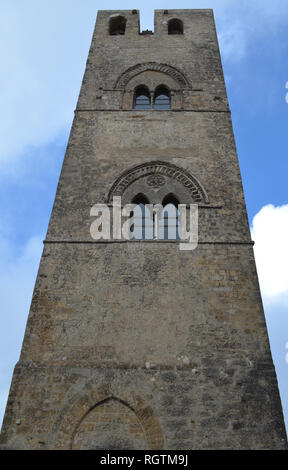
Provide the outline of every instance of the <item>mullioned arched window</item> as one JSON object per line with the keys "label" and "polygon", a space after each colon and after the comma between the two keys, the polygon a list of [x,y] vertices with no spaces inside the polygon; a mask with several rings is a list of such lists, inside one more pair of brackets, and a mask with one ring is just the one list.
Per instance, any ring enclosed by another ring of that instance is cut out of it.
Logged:
{"label": "mullioned arched window", "polygon": [[131,204],[135,205],[129,211],[130,220],[128,225],[131,235],[127,237],[133,240],[179,240],[182,228],[185,230],[186,225],[181,228],[182,210],[186,208],[191,204],[201,204],[209,205],[209,200],[206,192],[199,181],[185,169],[168,162],[154,161],[138,165],[123,172],[114,182],[107,196],[107,202],[111,203],[116,196],[121,198],[121,205]]}
{"label": "mullioned arched window", "polygon": [[180,240],[179,227],[178,207],[179,201],[172,193],[167,194],[163,199],[162,204],[162,212],[152,210],[152,205],[148,206],[149,202],[148,198],[144,194],[139,193],[131,200],[132,204],[137,204],[131,213],[130,216],[133,221],[131,225],[131,240],[151,240],[155,239],[162,240]]}

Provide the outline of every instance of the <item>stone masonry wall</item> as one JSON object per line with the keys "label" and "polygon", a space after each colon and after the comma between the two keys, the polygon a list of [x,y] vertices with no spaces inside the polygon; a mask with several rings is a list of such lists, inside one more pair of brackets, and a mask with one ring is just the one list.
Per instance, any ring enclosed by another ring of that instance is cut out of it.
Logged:
{"label": "stone masonry wall", "polygon": [[[139,34],[139,11],[120,11],[99,11],[39,269],[20,358],[15,368],[0,439],[0,447],[13,449],[285,449],[287,443],[277,382],[268,340],[233,133],[212,10],[155,10],[155,34]],[[156,161],[175,165],[190,173],[206,191],[208,201],[199,203],[199,246],[193,251],[180,251],[178,241],[94,241],[90,234],[90,209],[94,204],[107,202],[109,191],[118,176],[137,165]],[[172,109],[165,111],[132,110],[133,90],[143,79],[152,90],[161,81],[171,88]],[[127,19],[125,36],[109,36],[109,19],[119,13]],[[184,24],[184,35],[167,35],[167,20],[178,17]]]}

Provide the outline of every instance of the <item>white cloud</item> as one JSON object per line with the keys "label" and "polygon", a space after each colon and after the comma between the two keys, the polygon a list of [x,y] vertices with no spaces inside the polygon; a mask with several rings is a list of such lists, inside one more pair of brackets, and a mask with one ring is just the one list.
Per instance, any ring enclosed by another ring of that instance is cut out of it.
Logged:
{"label": "white cloud", "polygon": [[253,219],[251,231],[252,237],[255,242],[254,250],[261,291],[265,302],[275,302],[288,303],[288,231],[288,205],[276,207],[271,204],[265,206],[257,213]]}
{"label": "white cloud", "polygon": [[288,307],[288,233],[288,204],[276,207],[272,204],[268,204],[261,209],[254,217],[252,223],[251,232],[252,238],[255,242],[254,251],[262,297],[264,306],[266,322],[268,331],[271,350],[276,370],[285,421],[286,421],[286,428],[288,431],[288,402],[287,397],[288,385],[287,381],[288,349],[287,335],[288,321],[287,311]]}

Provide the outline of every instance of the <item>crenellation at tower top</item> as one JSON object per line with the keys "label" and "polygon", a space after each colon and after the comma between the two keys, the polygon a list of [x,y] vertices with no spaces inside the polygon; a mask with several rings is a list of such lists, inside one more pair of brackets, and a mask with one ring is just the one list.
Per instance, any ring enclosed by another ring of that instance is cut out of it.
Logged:
{"label": "crenellation at tower top", "polygon": [[[197,33],[197,30],[203,34],[205,31],[205,18],[207,25],[214,17],[212,9],[185,10],[175,9],[170,9],[168,10],[154,10],[154,28],[153,35],[166,35],[168,31],[168,23],[172,20],[177,19],[185,23],[185,27],[184,32],[186,37],[192,36]],[[120,17],[124,19],[126,28],[126,37],[136,39],[136,35],[140,36],[143,32],[140,28],[140,14],[139,10],[99,10],[98,12],[95,30],[98,36],[100,35],[105,36],[109,35],[109,31],[110,21]],[[199,28],[204,26],[204,30]],[[194,26],[194,32],[191,30]]]}
{"label": "crenellation at tower top", "polygon": [[140,26],[140,14],[138,10],[103,10],[98,12],[94,33],[94,39],[96,36],[99,45],[108,41],[107,45],[112,46],[118,42],[125,47],[129,45],[129,41],[136,41],[138,46],[146,45],[147,40],[151,46],[157,39],[168,40],[168,46],[173,44],[171,36],[179,35],[178,39],[173,38],[180,44],[181,39],[187,45],[190,41],[199,42],[203,48],[205,43],[214,40],[213,33],[214,17],[213,10],[155,10],[154,15],[154,31],[147,31],[153,34],[146,34],[147,30],[141,31]]}

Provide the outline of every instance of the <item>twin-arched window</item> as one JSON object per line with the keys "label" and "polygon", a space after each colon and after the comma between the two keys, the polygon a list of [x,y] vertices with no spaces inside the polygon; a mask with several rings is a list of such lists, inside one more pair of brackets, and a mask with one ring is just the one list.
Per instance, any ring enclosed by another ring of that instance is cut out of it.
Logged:
{"label": "twin-arched window", "polygon": [[151,240],[155,239],[162,240],[180,240],[179,229],[178,206],[179,202],[175,196],[171,193],[165,196],[162,202],[163,209],[162,213],[151,211],[152,206],[148,206],[149,202],[147,197],[144,194],[140,193],[133,198],[132,203],[137,204],[136,206],[131,214],[131,219],[133,219],[133,223],[131,225],[131,240]]}
{"label": "twin-arched window", "polygon": [[154,94],[153,99],[148,88],[144,86],[137,87],[134,93],[134,97],[133,108],[136,109],[148,110],[152,108],[158,110],[166,110],[171,108],[171,100],[170,93],[167,87],[161,85],[161,86],[157,87]]}

